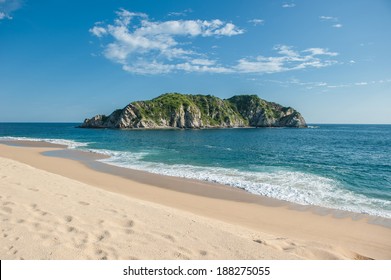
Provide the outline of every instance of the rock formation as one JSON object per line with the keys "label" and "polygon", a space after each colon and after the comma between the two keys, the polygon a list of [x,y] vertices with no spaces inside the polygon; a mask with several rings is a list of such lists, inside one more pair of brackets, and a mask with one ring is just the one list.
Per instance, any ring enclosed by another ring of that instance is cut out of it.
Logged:
{"label": "rock formation", "polygon": [[147,101],[140,101],[132,102],[123,109],[115,110],[110,116],[100,115],[95,116],[90,119],[86,119],[80,127],[85,128],[118,128],[122,129],[139,128],[215,128],[238,127],[307,127],[306,122],[299,112],[290,107],[284,107],[278,104],[272,102],[268,102],[255,95],[240,95],[234,96],[228,99],[222,99],[209,95],[187,95],[176,93],[168,93]]}

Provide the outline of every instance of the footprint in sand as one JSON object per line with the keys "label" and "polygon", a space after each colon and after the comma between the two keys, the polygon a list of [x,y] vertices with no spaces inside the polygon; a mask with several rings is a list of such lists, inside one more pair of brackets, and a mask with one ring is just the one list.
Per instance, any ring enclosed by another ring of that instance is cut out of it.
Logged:
{"label": "footprint in sand", "polygon": [[67,227],[67,232],[76,232],[76,228],[71,226],[69,227]]}
{"label": "footprint in sand", "polygon": [[90,205],[90,203],[82,201],[77,202],[82,205],[86,206]]}
{"label": "footprint in sand", "polygon": [[127,220],[124,224],[123,226],[125,227],[124,232],[127,234],[133,234],[134,232],[131,228],[135,227],[134,226],[134,221],[132,220]]}
{"label": "footprint in sand", "polygon": [[108,253],[103,250],[99,248],[98,247],[95,251],[95,255],[96,255],[98,259],[103,260],[107,260],[108,258]]}
{"label": "footprint in sand", "polygon": [[179,250],[183,252],[188,254],[192,254],[192,253],[189,249],[182,247],[178,247]]}
{"label": "footprint in sand", "polygon": [[207,251],[201,250],[199,252],[201,256],[206,256],[208,254]]}
{"label": "footprint in sand", "polygon": [[17,254],[18,250],[15,249],[14,246],[10,246],[8,249],[10,250],[7,250],[13,254],[13,255]]}
{"label": "footprint in sand", "polygon": [[[75,248],[82,249],[86,247],[88,243],[88,239],[89,239],[88,233],[75,229],[76,230],[72,231],[72,236],[71,240],[73,241],[73,245]],[[69,228],[68,229],[69,231]]]}
{"label": "footprint in sand", "polygon": [[125,229],[124,232],[129,235],[134,233],[135,232],[131,229]]}
{"label": "footprint in sand", "polygon": [[73,218],[72,216],[65,216],[64,219],[67,223],[72,222]]}
{"label": "footprint in sand", "polygon": [[11,205],[15,205],[15,203],[7,201],[3,203],[3,206]]}
{"label": "footprint in sand", "polygon": [[42,228],[42,227],[40,223],[36,222],[34,223],[33,224],[34,228],[37,230],[43,229]]}
{"label": "footprint in sand", "polygon": [[46,240],[50,238],[50,235],[46,234],[41,234],[39,235],[41,239]]}
{"label": "footprint in sand", "polygon": [[129,220],[125,223],[125,227],[129,227],[130,228],[134,227],[134,221],[133,220]]}
{"label": "footprint in sand", "polygon": [[110,237],[111,235],[109,231],[102,231],[104,232],[97,237],[97,241],[99,242]]}
{"label": "footprint in sand", "polygon": [[12,212],[12,208],[8,207],[2,207],[2,210],[7,213],[11,214]]}
{"label": "footprint in sand", "polygon": [[172,242],[175,242],[175,238],[172,236],[168,234],[162,234],[161,236],[166,239]]}
{"label": "footprint in sand", "polygon": [[187,255],[183,254],[180,252],[174,252],[173,254],[176,259],[188,260],[190,259]]}

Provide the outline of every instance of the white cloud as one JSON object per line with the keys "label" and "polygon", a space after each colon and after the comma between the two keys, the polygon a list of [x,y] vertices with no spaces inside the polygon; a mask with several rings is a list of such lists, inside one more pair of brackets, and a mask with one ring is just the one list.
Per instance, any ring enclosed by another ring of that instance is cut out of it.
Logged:
{"label": "white cloud", "polygon": [[156,61],[151,61],[145,62],[147,61],[140,61],[142,62],[137,62],[133,64],[124,64],[122,69],[128,72],[139,74],[160,74],[172,72],[174,65],[169,65],[160,63]]}
{"label": "white cloud", "polygon": [[144,61],[140,61],[132,65],[124,65],[123,68],[127,72],[139,74],[160,74],[169,73],[174,71],[195,72],[220,73],[231,73],[232,70],[224,67],[214,66],[212,64],[208,65],[203,65],[198,63],[194,63],[194,61],[175,64],[166,64],[159,62],[155,61],[149,62]]}
{"label": "white cloud", "polygon": [[192,64],[197,65],[201,65],[210,66],[215,64],[216,62],[215,60],[203,59],[193,59],[191,62]]}
{"label": "white cloud", "polygon": [[267,57],[260,55],[254,58],[240,58],[230,65],[221,63],[216,59],[210,59],[208,55],[201,53],[192,47],[192,39],[198,37],[228,37],[242,34],[244,31],[232,23],[222,21],[218,19],[212,20],[181,20],[151,21],[146,14],[134,13],[125,10],[121,10],[116,13],[117,16],[112,24],[97,23],[89,30],[92,35],[100,39],[104,45],[103,53],[106,58],[121,65],[124,70],[132,73],[143,74],[156,74],[176,72],[241,73],[252,73],[256,74],[273,73],[310,68],[316,68],[325,67],[336,63],[336,61],[328,59],[339,54],[320,48],[310,48],[300,51],[285,45],[279,45],[274,48],[276,55]]}
{"label": "white cloud", "polygon": [[323,59],[318,56],[335,56],[339,54],[330,52],[325,49],[317,48],[312,48],[301,51],[295,51],[292,47],[284,45],[279,45],[274,48],[280,56],[267,57],[259,56],[254,59],[240,59],[234,69],[238,70],[238,72],[249,73],[270,73],[283,72],[308,68],[319,68],[329,66],[338,63],[334,60]]}
{"label": "white cloud", "polygon": [[236,64],[235,68],[238,72],[245,73],[270,73],[281,72],[286,71],[284,67],[283,60],[275,57],[267,57],[259,56],[254,59],[250,60],[244,58],[239,60],[237,66]]}
{"label": "white cloud", "polygon": [[0,0],[0,20],[9,19],[13,19],[12,15],[11,17],[12,12],[13,12],[21,8],[22,4],[22,1],[20,0]]}
{"label": "white cloud", "polygon": [[302,81],[296,78],[289,78],[291,79],[279,80],[275,80],[267,79],[262,81],[267,82],[273,83],[285,88],[287,87],[298,86],[308,90],[317,89],[324,91],[335,90],[343,88],[347,88],[360,87],[370,85],[380,85],[386,83],[390,83],[391,79],[385,80],[384,79],[378,80],[369,81],[353,82],[341,84],[334,84],[326,82],[316,82]]}
{"label": "white cloud", "polygon": [[280,56],[269,57],[259,56],[254,59],[248,59],[244,58],[239,60],[237,65],[234,68],[243,73],[273,73],[290,71],[308,68],[319,68],[329,66],[338,62],[334,60],[321,59],[319,56],[335,56],[339,54],[329,52],[325,49],[317,48],[312,48],[299,52],[292,49],[292,47],[283,45],[279,45],[274,48]]}
{"label": "white cloud", "polygon": [[[92,35],[102,39],[108,38],[112,41],[106,44],[103,52],[106,58],[123,65],[123,69],[127,71],[142,74],[149,74],[166,73],[178,70],[190,72],[225,72],[230,71],[225,68],[218,65],[216,61],[201,57],[204,56],[191,49],[191,45],[187,44],[183,40],[199,37],[228,37],[238,35],[245,32],[233,24],[224,22],[218,19],[212,20],[182,20],[154,21],[150,20],[146,14],[140,13],[135,13],[122,9],[116,13],[117,16],[113,24],[107,24],[97,23],[89,30]],[[178,41],[180,37],[183,41]]]}
{"label": "white cloud", "polygon": [[339,54],[335,52],[330,52],[326,49],[320,48],[309,48],[303,51],[304,52],[308,52],[313,55],[323,55],[332,56],[336,56]]}
{"label": "white cloud", "polygon": [[274,50],[277,50],[279,54],[281,54],[287,57],[290,57],[291,60],[298,57],[299,55],[299,53],[298,53],[292,49],[292,47],[284,45],[278,45],[274,47]]}
{"label": "white cloud", "polygon": [[294,3],[283,3],[282,6],[284,8],[292,8],[296,6],[296,4]]}
{"label": "white cloud", "polygon": [[171,12],[167,15],[170,16],[185,16],[187,15],[183,12]]}
{"label": "white cloud", "polygon": [[232,73],[233,71],[234,70],[224,67],[220,66],[200,65],[195,65],[188,62],[184,63],[183,63],[175,65],[175,69],[178,70],[182,70],[186,72],[199,72],[218,73]]}
{"label": "white cloud", "polygon": [[107,34],[107,30],[104,28],[99,26],[95,26],[89,30],[92,34],[98,37],[101,37]]}
{"label": "white cloud", "polygon": [[327,86],[327,83],[325,82],[319,82],[314,85],[321,87],[324,86]]}
{"label": "white cloud", "polygon": [[8,17],[5,13],[0,11],[0,20],[4,19]]}
{"label": "white cloud", "polygon": [[342,28],[343,26],[343,25],[339,23],[339,19],[337,17],[329,16],[319,16],[319,18],[321,21],[328,22],[334,22],[334,25],[333,23],[332,27],[337,28]]}
{"label": "white cloud", "polygon": [[259,25],[263,25],[264,24],[264,20],[262,19],[250,19],[252,20],[248,20],[248,22],[255,26]]}
{"label": "white cloud", "polygon": [[335,17],[329,16],[319,16],[319,19],[323,21],[337,21],[339,20]]}
{"label": "white cloud", "polygon": [[183,16],[181,17],[187,16],[188,13],[192,13],[194,11],[191,9],[185,9],[185,10],[178,12],[172,12],[168,13],[168,16],[172,17],[176,17]]}

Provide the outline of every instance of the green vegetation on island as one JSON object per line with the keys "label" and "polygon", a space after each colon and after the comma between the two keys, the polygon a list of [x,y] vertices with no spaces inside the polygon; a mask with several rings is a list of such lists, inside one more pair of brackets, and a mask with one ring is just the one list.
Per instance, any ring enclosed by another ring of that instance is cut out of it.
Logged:
{"label": "green vegetation on island", "polygon": [[90,119],[86,119],[80,127],[87,128],[195,128],[234,127],[306,127],[306,122],[299,112],[290,107],[284,107],[278,104],[266,101],[255,95],[240,95],[234,96],[228,99],[221,99],[217,97],[209,95],[195,95],[175,93],[166,93],[151,100],[143,101],[136,101],[131,103],[122,109],[116,110],[109,116],[102,115],[98,115]]}

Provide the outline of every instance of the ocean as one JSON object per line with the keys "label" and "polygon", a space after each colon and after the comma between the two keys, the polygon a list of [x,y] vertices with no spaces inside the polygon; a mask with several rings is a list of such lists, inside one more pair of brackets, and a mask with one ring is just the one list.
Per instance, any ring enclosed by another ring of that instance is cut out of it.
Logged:
{"label": "ocean", "polygon": [[110,156],[102,161],[108,164],[160,174],[189,178],[218,183],[233,187],[240,188],[252,193],[305,205],[314,205],[383,217],[391,218],[391,125],[310,125],[309,129],[269,128],[185,130],[131,130],[85,129],[76,128],[77,123],[0,123],[0,139],[41,140],[66,145],[71,149],[95,152]]}

